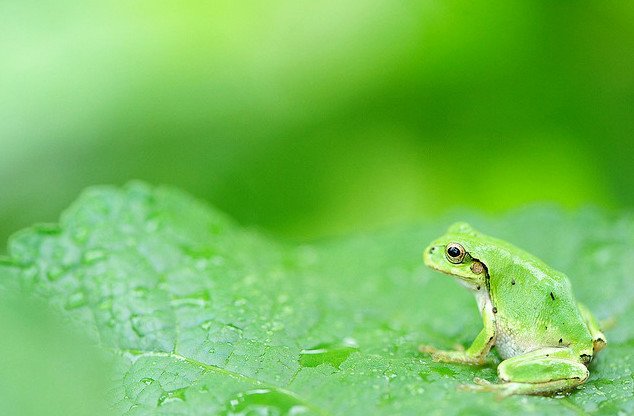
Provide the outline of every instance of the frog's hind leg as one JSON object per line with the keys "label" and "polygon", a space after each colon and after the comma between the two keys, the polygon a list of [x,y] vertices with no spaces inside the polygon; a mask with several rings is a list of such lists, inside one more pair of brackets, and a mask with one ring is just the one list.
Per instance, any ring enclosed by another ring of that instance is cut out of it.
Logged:
{"label": "frog's hind leg", "polygon": [[606,337],[600,329],[598,322],[586,306],[578,302],[578,308],[586,325],[589,330],[592,337],[594,354],[595,354],[604,348],[607,344]]}
{"label": "frog's hind leg", "polygon": [[502,382],[497,384],[482,382],[476,385],[462,386],[467,390],[496,392],[501,397],[517,394],[540,395],[549,395],[573,388],[585,382],[589,375],[587,368],[578,359],[571,349],[567,348],[550,347],[537,350],[505,360],[498,367],[498,375]]}

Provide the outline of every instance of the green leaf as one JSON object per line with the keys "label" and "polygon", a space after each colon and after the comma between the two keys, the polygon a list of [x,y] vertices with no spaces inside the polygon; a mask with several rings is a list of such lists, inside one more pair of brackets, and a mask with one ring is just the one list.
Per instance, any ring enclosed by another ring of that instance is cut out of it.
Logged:
{"label": "green leaf", "polygon": [[[15,235],[9,243],[10,257],[0,268],[4,288],[17,287],[49,302],[116,359],[116,370],[108,395],[116,413],[129,415],[156,414],[316,414],[320,415],[413,414],[587,414],[633,412],[633,317],[634,219],[627,215],[612,215],[590,209],[571,214],[551,206],[533,207],[495,220],[459,211],[438,222],[399,227],[379,232],[299,246],[274,241],[255,232],[242,229],[224,215],[178,191],[133,183],[122,189],[106,187],[89,189],[62,217],[59,226],[35,227]],[[495,380],[495,366],[475,367],[436,363],[416,351],[419,342],[445,346],[472,341],[482,325],[472,297],[447,277],[424,268],[420,252],[427,242],[441,233],[449,222],[458,218],[470,221],[480,229],[513,242],[570,274],[577,295],[602,319],[613,318],[617,324],[607,333],[609,345],[592,364],[589,382],[565,398],[513,397],[498,402],[489,394],[461,392],[455,387],[476,377]]]}

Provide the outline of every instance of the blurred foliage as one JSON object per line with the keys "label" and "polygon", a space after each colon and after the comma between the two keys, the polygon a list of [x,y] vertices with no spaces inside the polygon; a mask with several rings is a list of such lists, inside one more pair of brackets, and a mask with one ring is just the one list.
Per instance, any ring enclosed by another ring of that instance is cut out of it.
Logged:
{"label": "blurred foliage", "polygon": [[23,1],[11,0],[0,2],[0,239],[33,221],[49,221],[89,183],[121,183],[133,177],[178,186],[210,201],[242,222],[300,240],[438,214],[453,206],[468,206],[495,213],[531,201],[550,200],[571,208],[588,203],[609,207],[634,206],[634,116],[634,2],[465,1],[290,1],[137,2]]}
{"label": "blurred foliage", "polygon": [[[551,207],[534,207],[492,220],[465,212],[443,217],[441,225],[432,221],[310,245],[289,246],[241,229],[224,215],[178,191],[134,183],[122,189],[107,187],[89,189],[62,217],[58,226],[27,228],[10,239],[11,260],[0,266],[0,287],[12,282],[52,304],[96,340],[103,349],[114,354],[117,365],[108,397],[117,415],[369,415],[466,415],[552,415],[633,414],[633,371],[634,288],[630,277],[634,262],[634,217],[626,215],[609,216],[599,210],[585,210],[572,215]],[[577,296],[601,318],[613,317],[617,325],[606,334],[610,345],[592,361],[590,378],[580,389],[561,397],[511,397],[501,401],[489,394],[457,391],[458,384],[470,383],[475,376],[496,380],[495,365],[477,366],[437,363],[416,349],[422,341],[446,348],[471,342],[483,326],[472,295],[448,277],[422,266],[421,249],[456,218],[467,219],[479,228],[525,247],[555,267],[568,271]],[[26,376],[48,381],[55,389],[66,389],[78,381],[73,374],[55,366],[56,373],[41,371],[76,353],[76,348],[58,352],[54,343],[46,349],[51,361],[28,363]],[[1,326],[8,341],[25,331],[43,340],[60,334],[20,325]],[[26,354],[42,358],[43,347],[18,339]],[[19,320],[0,307],[0,325]],[[74,365],[85,373],[92,368],[82,355]],[[80,390],[70,398],[91,398]],[[30,394],[29,386],[19,385],[20,393]],[[104,374],[90,371],[96,380]]]}
{"label": "blurred foliage", "polygon": [[[85,335],[76,333],[77,329],[64,322],[42,302],[6,289],[0,291],[0,331],[3,335],[3,340],[0,344],[0,356],[2,360],[0,367],[0,413],[7,415],[34,416],[42,415],[59,416],[86,416],[107,414],[106,392],[111,385],[111,371],[105,363],[104,358],[93,345],[89,344]],[[19,276],[11,276],[7,267],[0,264],[0,288],[4,288],[10,279],[17,280]]]}

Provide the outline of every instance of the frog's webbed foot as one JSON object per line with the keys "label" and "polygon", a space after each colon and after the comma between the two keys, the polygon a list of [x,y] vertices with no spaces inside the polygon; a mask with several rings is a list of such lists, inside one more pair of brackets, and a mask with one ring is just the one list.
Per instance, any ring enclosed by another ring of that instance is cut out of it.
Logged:
{"label": "frog's webbed foot", "polygon": [[502,399],[511,395],[516,394],[522,394],[518,392],[519,385],[524,383],[499,383],[501,384],[492,383],[486,380],[478,378],[474,378],[474,384],[459,385],[458,389],[462,391],[487,392],[491,392],[496,394],[497,399]]}
{"label": "frog's webbed foot", "polygon": [[418,349],[421,352],[430,354],[433,360],[437,362],[456,363],[475,365],[482,365],[486,363],[486,357],[481,355],[475,356],[470,354],[463,348],[454,351],[440,350],[432,346],[426,345],[420,345]]}
{"label": "frog's webbed foot", "polygon": [[422,344],[418,346],[418,348],[419,352],[424,353],[432,354],[438,351],[438,349],[430,345]]}
{"label": "frog's webbed foot", "polygon": [[495,328],[493,319],[489,316],[487,312],[483,310],[484,327],[469,347],[466,349],[461,345],[457,346],[454,350],[440,350],[428,345],[423,345],[419,346],[419,351],[425,353],[429,353],[434,361],[453,363],[458,363],[474,365],[482,365],[488,362],[486,356],[495,342]]}
{"label": "frog's webbed foot", "polygon": [[473,380],[473,381],[476,385],[485,386],[491,385],[492,383],[487,380],[477,377],[476,376]]}
{"label": "frog's webbed foot", "polygon": [[514,394],[521,394],[518,389],[521,389],[520,385],[526,383],[493,383],[479,377],[475,377],[473,380],[474,384],[459,385],[457,389],[464,391],[491,392],[496,394],[497,399],[501,399]]}

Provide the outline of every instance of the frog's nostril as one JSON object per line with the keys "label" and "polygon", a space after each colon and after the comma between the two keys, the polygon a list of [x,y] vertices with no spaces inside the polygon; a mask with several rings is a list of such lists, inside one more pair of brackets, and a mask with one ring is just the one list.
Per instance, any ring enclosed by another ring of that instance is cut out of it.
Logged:
{"label": "frog's nostril", "polygon": [[434,253],[436,248],[437,247],[431,247],[429,251],[430,254]]}

